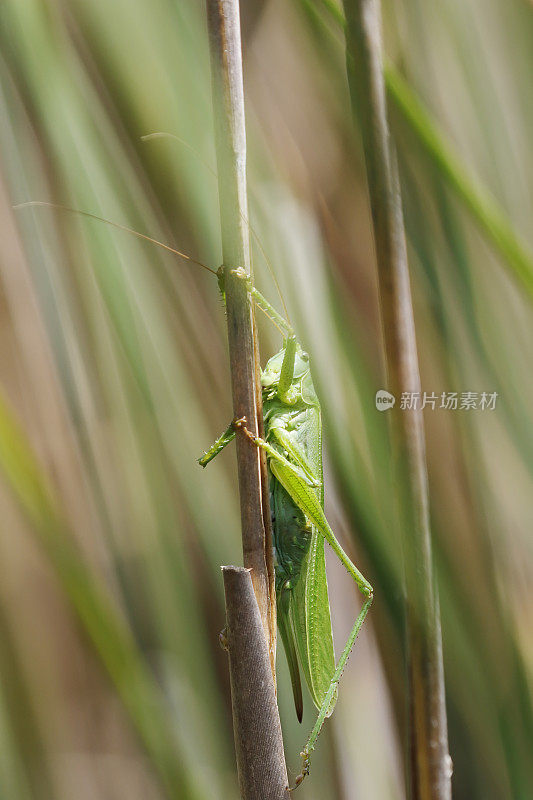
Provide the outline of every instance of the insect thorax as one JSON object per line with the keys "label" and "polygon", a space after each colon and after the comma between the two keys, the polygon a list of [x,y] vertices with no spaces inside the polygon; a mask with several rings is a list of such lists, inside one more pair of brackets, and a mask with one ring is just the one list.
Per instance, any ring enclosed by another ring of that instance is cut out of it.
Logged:
{"label": "insect thorax", "polygon": [[[262,374],[263,396],[263,414],[266,438],[270,445],[281,453],[285,459],[298,466],[297,459],[304,458],[314,479],[322,481],[321,455],[321,434],[320,411],[309,368],[309,358],[298,345],[294,366],[291,402],[284,402],[277,397],[278,385],[285,353],[284,348],[269,360]],[[312,530],[310,522],[269,468],[271,512],[272,516],[274,545],[276,558],[276,579],[277,589],[294,587],[298,581],[310,543]],[[276,433],[283,433],[282,440]]]}

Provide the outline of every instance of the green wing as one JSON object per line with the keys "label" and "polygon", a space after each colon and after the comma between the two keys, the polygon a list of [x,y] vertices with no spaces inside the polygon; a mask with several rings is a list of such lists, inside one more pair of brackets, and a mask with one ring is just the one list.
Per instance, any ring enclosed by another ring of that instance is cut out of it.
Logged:
{"label": "green wing", "polygon": [[[299,677],[294,678],[294,646],[312,698],[316,707],[320,710],[325,694],[330,687],[335,668],[335,661],[326,572],[323,534],[313,525],[310,543],[301,563],[299,575],[283,600],[284,604],[289,604],[290,625],[285,618],[285,609],[280,610],[280,630],[291,672],[296,705],[298,710],[297,694]],[[292,469],[271,454],[269,465],[272,472],[296,505],[310,521],[324,522],[316,516],[322,514],[323,492],[321,426],[320,409],[310,374],[308,371],[302,379],[301,390],[304,407],[291,420],[293,428],[287,428],[283,425],[270,425],[270,436],[282,449],[291,463],[317,482],[316,489],[306,484],[302,477],[296,477]],[[335,693],[328,712],[328,717],[333,710],[336,700]],[[313,507],[313,516],[308,513],[309,507]]]}
{"label": "green wing", "polygon": [[[325,562],[324,545],[324,538],[313,528],[311,543],[303,565],[300,578],[291,594],[291,618],[298,654],[309,690],[315,706],[319,709],[330,684],[335,668],[335,662]],[[327,714],[332,713],[336,700],[336,695]]]}
{"label": "green wing", "polygon": [[[280,631],[288,659],[296,702],[295,682],[291,663],[295,642],[299,660],[313,701],[317,708],[321,707],[324,696],[330,685],[335,668],[335,663],[324,552],[324,538],[313,525],[310,544],[302,562],[298,579],[290,591],[282,593],[283,603],[287,602],[285,595],[289,597],[289,609],[290,625],[288,625],[284,613],[285,609],[280,609],[278,601]],[[285,466],[271,459],[269,468],[288,493],[293,488],[294,476]],[[309,487],[305,487],[318,505],[321,489],[314,490]],[[335,695],[328,714],[332,712],[336,701]],[[293,496],[293,500],[297,503],[297,498]]]}

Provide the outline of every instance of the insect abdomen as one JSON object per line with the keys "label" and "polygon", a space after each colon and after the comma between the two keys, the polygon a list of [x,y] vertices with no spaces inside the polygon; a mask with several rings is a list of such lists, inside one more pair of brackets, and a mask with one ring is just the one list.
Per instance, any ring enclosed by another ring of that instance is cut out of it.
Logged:
{"label": "insect abdomen", "polygon": [[281,587],[292,588],[297,582],[300,575],[302,563],[309,547],[311,535],[311,528],[301,510],[294,503],[292,499],[276,478],[270,473],[270,493],[274,543],[276,558],[276,585],[278,591]]}

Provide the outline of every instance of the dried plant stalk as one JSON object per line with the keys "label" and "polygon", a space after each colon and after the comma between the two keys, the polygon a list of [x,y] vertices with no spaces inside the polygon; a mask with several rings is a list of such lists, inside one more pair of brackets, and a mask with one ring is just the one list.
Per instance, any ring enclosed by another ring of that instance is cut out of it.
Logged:
{"label": "dried plant stalk", "polygon": [[[288,782],[275,688],[275,657],[276,627],[274,574],[266,460],[246,437],[239,434],[236,438],[241,515],[244,568],[224,567],[234,733],[241,796],[247,800],[288,798]],[[250,260],[247,215],[245,120],[238,0],[207,0],[220,209],[230,362],[234,413],[236,418],[246,418],[248,428],[255,436],[263,434],[257,339],[251,300],[244,282],[234,277],[231,272],[240,266],[249,273]]]}
{"label": "dried plant stalk", "polygon": [[416,800],[451,800],[451,788],[439,610],[432,562],[428,488],[423,421],[421,409],[401,410],[399,400],[403,392],[420,392],[420,380],[401,201],[395,154],[389,140],[381,48],[381,30],[378,0],[344,0],[347,25],[347,65],[353,106],[357,113],[362,136],[373,222],[388,385],[398,401],[390,414],[394,464],[394,479],[398,494],[398,523],[403,553],[406,590],[406,608],[407,664],[410,694],[409,711],[409,767],[411,795]]}

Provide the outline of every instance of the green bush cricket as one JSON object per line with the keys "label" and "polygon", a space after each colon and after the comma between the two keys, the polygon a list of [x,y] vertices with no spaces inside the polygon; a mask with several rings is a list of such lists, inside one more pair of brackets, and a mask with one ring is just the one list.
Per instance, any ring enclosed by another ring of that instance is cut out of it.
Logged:
{"label": "green bush cricket", "polygon": [[[325,720],[333,711],[337,697],[337,687],[356,638],[372,603],[373,589],[339,544],[325,516],[322,459],[322,425],[320,404],[314,388],[309,365],[309,356],[302,349],[291,326],[254,286],[244,268],[231,273],[244,281],[252,299],[285,335],[282,349],[270,358],[261,374],[265,439],[256,438],[247,429],[245,419],[235,419],[198,461],[205,468],[237,434],[247,436],[251,446],[261,447],[267,454],[275,560],[278,626],[288,661],[297,716],[302,720],[303,704],[300,667],[319,715],[302,752],[302,769],[295,782],[295,789],[309,772],[309,760]],[[356,584],[363,597],[363,604],[337,664],[335,660],[323,542],[327,541]],[[222,267],[217,271],[173,248],[137,231],[93,214],[50,203],[34,201],[17,206],[52,206],[104,222],[155,244],[214,273],[217,277],[221,293],[224,299],[224,271]]]}
{"label": "green bush cricket", "polygon": [[[241,431],[254,445],[266,450],[269,472],[271,509],[276,565],[277,619],[289,666],[297,715],[301,722],[303,706],[299,664],[302,668],[313,702],[319,711],[317,720],[302,752],[303,766],[294,786],[299,785],[309,771],[309,758],[325,720],[332,713],[336,700],[338,683],[358,633],[374,598],[372,587],[342,549],[326,519],[323,508],[322,429],[320,405],[312,381],[308,356],[297,341],[291,326],[256,289],[245,271],[241,269],[232,272],[244,280],[254,302],[287,334],[282,349],[268,361],[261,375],[265,440],[255,437],[246,429],[246,420],[235,420],[198,461],[204,468]],[[324,541],[328,542],[362,593],[364,602],[337,665],[335,661],[324,553]],[[219,270],[219,283],[224,274]]]}

